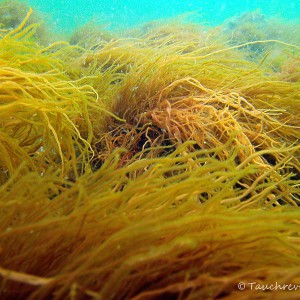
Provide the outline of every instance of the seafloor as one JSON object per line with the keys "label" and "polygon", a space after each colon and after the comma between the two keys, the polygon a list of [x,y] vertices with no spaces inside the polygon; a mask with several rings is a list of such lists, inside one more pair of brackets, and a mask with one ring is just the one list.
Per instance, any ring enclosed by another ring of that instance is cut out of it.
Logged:
{"label": "seafloor", "polygon": [[229,20],[221,26],[210,28],[177,19],[166,22],[153,22],[134,29],[121,32],[108,31],[92,23],[80,28],[71,36],[61,40],[44,24],[40,24],[41,15],[14,1],[5,1],[0,19],[0,299],[88,299],[139,300],[162,299],[300,299],[300,287],[300,26],[266,18],[258,12],[250,13]]}

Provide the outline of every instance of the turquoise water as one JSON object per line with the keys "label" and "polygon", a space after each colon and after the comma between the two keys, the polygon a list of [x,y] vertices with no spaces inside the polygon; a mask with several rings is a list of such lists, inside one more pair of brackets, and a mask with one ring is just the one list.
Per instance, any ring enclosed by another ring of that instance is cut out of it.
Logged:
{"label": "turquoise water", "polygon": [[81,25],[93,18],[100,23],[109,24],[113,28],[133,27],[138,24],[163,18],[168,18],[191,12],[197,12],[197,21],[204,24],[211,25],[216,25],[220,24],[230,17],[237,16],[249,11],[257,10],[269,17],[274,17],[288,20],[300,18],[300,0],[291,1],[277,0],[254,0],[250,1],[236,0],[226,1],[206,0],[201,1],[193,0],[182,1],[170,0],[133,0],[129,1],[121,0],[64,0],[66,1],[56,0],[49,1],[41,0],[29,0],[30,5],[37,8],[42,11],[48,13],[48,17],[52,18],[51,23],[56,25],[58,29],[66,32],[70,32],[76,27]]}

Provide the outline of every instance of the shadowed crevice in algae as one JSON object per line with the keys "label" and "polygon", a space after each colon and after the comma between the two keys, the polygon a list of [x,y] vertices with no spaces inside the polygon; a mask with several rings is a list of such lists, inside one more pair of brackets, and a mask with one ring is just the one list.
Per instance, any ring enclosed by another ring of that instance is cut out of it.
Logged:
{"label": "shadowed crevice in algae", "polygon": [[[78,30],[71,42],[61,41],[44,45],[35,34],[38,26],[30,22],[32,10],[13,28],[2,23],[0,46],[0,299],[267,299],[299,299],[300,259],[299,254],[300,148],[299,41],[279,36],[263,36],[262,40],[250,39],[241,43],[230,38],[229,30],[237,30],[245,24],[239,19],[220,28],[205,28],[191,23],[152,23],[120,34],[103,31],[99,28]],[[290,284],[290,288],[270,288],[265,292],[261,285]],[[241,290],[240,282],[245,283],[245,289]]]}

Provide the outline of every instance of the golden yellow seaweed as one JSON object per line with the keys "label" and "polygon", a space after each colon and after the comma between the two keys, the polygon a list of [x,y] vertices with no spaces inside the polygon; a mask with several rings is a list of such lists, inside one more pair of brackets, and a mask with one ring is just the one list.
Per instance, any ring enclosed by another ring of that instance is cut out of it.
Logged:
{"label": "golden yellow seaweed", "polygon": [[[72,46],[63,40],[43,47],[33,39],[36,25],[26,25],[32,10],[15,29],[1,30],[0,53],[0,299],[115,299],[281,299],[298,299],[300,272],[300,209],[300,108],[298,68],[289,69],[289,61],[276,57],[276,68],[271,68],[271,53],[262,53],[261,61],[248,60],[247,52],[255,45],[280,45],[288,50],[283,56],[298,62],[298,47],[287,42],[274,40],[250,41],[237,45],[222,42],[214,31],[206,31],[195,25],[149,25],[118,39],[87,40],[92,47],[84,47],[84,41]],[[260,286],[290,285],[291,290],[281,288],[264,291]],[[279,74],[278,70],[286,68],[288,74]]]}

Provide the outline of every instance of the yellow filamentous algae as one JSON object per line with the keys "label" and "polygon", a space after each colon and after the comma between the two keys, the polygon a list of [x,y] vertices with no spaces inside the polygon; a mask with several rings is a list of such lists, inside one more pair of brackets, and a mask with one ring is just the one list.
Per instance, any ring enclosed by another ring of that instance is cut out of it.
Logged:
{"label": "yellow filamentous algae", "polygon": [[[75,45],[62,41],[44,45],[35,34],[38,24],[28,23],[32,10],[15,29],[1,29],[0,56],[0,299],[190,299],[300,299],[300,212],[298,207],[300,199],[300,89],[299,46],[274,39],[246,42],[238,45],[227,42],[225,33],[205,30],[199,26],[166,24],[158,26],[154,24],[118,37],[108,34],[94,42],[90,36]],[[258,60],[249,54],[254,45],[262,46]],[[85,35],[77,34],[77,38],[83,39]]]}

